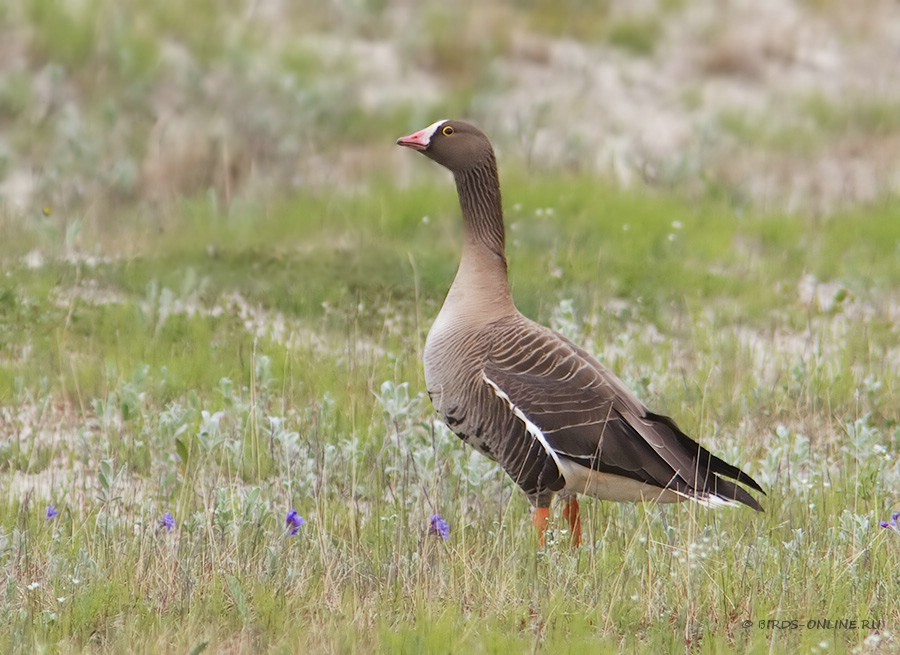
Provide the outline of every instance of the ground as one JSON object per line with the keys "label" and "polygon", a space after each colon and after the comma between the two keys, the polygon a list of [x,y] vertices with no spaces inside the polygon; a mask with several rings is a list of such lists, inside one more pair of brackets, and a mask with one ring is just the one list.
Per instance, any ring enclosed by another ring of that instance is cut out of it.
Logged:
{"label": "ground", "polygon": [[[864,11],[829,2],[698,3],[678,2],[355,3],[203,2],[185,5],[27,0],[0,9],[0,349],[0,511],[0,644],[8,652],[465,652],[637,650],[663,652],[896,652],[900,613],[900,536],[898,386],[900,382],[900,91],[896,45],[900,22],[891,2],[866,2]],[[586,545],[573,552],[558,511],[547,548],[537,548],[525,499],[496,467],[464,446],[435,419],[424,391],[419,352],[452,277],[461,245],[455,190],[445,170],[393,144],[397,137],[449,116],[474,119],[492,135],[500,155],[514,296],[524,313],[557,329],[595,353],[650,405],[765,486],[764,512],[583,502]]]}

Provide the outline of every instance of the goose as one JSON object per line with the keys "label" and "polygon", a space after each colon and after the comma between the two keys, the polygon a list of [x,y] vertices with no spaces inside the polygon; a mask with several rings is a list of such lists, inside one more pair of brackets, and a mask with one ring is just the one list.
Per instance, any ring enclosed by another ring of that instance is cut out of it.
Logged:
{"label": "goose", "polygon": [[582,534],[578,494],[611,501],[672,503],[691,500],[709,507],[744,505],[761,512],[763,507],[737,482],[764,494],[759,484],[743,471],[717,457],[681,431],[672,418],[651,412],[614,374],[583,349],[565,337],[525,317],[517,309],[510,292],[499,177],[493,148],[487,136],[474,125],[458,120],[441,120],[398,140],[396,144],[418,151],[449,170],[454,176],[464,223],[464,242],[458,271],[427,337],[423,356],[426,388],[440,419],[463,441],[499,464],[524,492],[533,507],[533,520],[541,546],[545,545],[551,502],[557,494],[564,502],[563,517],[568,521],[573,546],[581,545]]}

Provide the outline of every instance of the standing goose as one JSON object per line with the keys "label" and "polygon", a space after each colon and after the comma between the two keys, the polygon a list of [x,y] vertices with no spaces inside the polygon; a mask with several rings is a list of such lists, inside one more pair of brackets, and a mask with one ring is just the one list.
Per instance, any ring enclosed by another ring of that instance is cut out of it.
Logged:
{"label": "standing goose", "polygon": [[427,390],[440,417],[461,439],[501,465],[527,495],[534,508],[534,523],[543,544],[552,496],[565,497],[564,516],[568,519],[574,545],[581,543],[581,526],[577,494],[586,494],[603,500],[677,502],[689,499],[711,507],[743,504],[761,512],[759,503],[732,479],[764,494],[761,488],[748,474],[718,458],[683,433],[671,418],[650,412],[615,375],[584,350],[562,336],[526,318],[516,308],[509,289],[500,186],[494,153],[488,138],[472,124],[454,120],[441,120],[396,142],[418,151],[453,172],[464,221],[464,246],[458,271],[425,343],[424,365]]}

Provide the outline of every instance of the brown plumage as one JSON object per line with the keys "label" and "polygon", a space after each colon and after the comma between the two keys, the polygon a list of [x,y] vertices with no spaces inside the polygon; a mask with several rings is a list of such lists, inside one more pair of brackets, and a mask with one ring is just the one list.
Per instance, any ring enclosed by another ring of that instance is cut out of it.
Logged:
{"label": "brown plumage", "polygon": [[535,508],[535,524],[543,538],[552,497],[558,493],[567,499],[566,510],[575,543],[580,543],[580,521],[576,495],[582,493],[606,500],[676,502],[689,499],[711,506],[743,504],[761,512],[761,505],[738,482],[762,493],[761,487],[747,474],[718,458],[684,434],[670,418],[650,412],[617,377],[584,350],[562,336],[524,317],[515,307],[509,290],[500,188],[493,148],[485,135],[470,123],[443,120],[397,141],[399,145],[416,149],[454,173],[464,221],[465,240],[460,266],[444,304],[429,333],[424,354],[426,384],[436,410],[457,436],[500,464],[526,494]]}

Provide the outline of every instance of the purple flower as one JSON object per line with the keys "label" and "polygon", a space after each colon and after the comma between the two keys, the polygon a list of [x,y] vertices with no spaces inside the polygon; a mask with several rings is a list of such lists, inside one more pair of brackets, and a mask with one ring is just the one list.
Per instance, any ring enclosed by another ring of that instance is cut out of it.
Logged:
{"label": "purple flower", "polygon": [[428,533],[439,536],[446,541],[450,539],[450,525],[439,515],[436,514],[430,517],[430,527]]}
{"label": "purple flower", "polygon": [[48,506],[46,513],[46,518],[48,521],[52,520],[57,517],[59,513],[54,504]]}
{"label": "purple flower", "polygon": [[900,512],[897,513],[893,514],[891,521],[882,521],[880,524],[881,528],[890,529],[900,534]]}
{"label": "purple flower", "polygon": [[175,520],[171,513],[167,512],[162,518],[159,523],[160,527],[164,527],[167,532],[171,532],[175,527]]}
{"label": "purple flower", "polygon": [[286,519],[286,525],[289,530],[289,536],[297,536],[300,530],[306,523],[305,519],[294,509],[291,509],[288,513]]}

